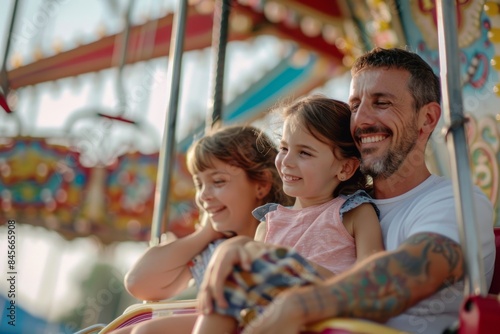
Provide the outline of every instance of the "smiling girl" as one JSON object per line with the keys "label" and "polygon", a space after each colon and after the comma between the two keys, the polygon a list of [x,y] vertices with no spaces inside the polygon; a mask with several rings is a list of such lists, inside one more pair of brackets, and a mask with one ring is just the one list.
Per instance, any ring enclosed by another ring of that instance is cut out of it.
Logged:
{"label": "smiling girl", "polygon": [[[252,216],[252,209],[269,202],[276,202],[288,205],[292,203],[290,198],[283,193],[281,181],[274,163],[278,151],[268,137],[259,130],[251,126],[229,126],[202,138],[192,144],[187,154],[187,164],[196,188],[196,202],[202,213],[204,224],[196,231],[190,235],[172,242],[149,248],[128,272],[125,278],[125,286],[134,297],[144,300],[161,300],[171,297],[185,289],[192,278],[198,286],[201,282],[206,266],[216,247],[228,238],[237,235],[253,238],[259,221]],[[170,327],[169,332],[190,333],[196,317],[187,315],[149,321],[135,326],[134,331],[155,332],[157,328]],[[125,327],[120,333],[128,332],[133,329]]]}

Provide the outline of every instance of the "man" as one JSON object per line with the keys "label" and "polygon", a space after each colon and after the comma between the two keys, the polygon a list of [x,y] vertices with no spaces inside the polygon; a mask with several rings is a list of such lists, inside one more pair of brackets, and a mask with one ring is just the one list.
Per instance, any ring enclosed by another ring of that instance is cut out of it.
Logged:
{"label": "man", "polygon": [[[294,289],[282,293],[266,311],[247,326],[244,333],[297,333],[304,325],[334,317],[352,317],[384,322],[389,326],[415,333],[440,333],[457,319],[460,304],[463,298],[464,255],[461,250],[451,181],[431,174],[425,163],[425,147],[441,116],[439,80],[427,63],[415,53],[400,49],[383,49],[377,48],[358,59],[353,67],[349,103],[352,112],[351,132],[361,153],[361,171],[373,177],[373,195],[381,214],[380,218],[386,250],[372,256],[345,273],[327,280],[323,284]],[[487,285],[491,283],[495,254],[492,225],[493,213],[492,205],[480,190],[474,187],[474,197]],[[213,276],[207,280],[201,298],[212,298],[219,303],[223,303],[221,289],[222,283],[227,273],[214,264]]]}

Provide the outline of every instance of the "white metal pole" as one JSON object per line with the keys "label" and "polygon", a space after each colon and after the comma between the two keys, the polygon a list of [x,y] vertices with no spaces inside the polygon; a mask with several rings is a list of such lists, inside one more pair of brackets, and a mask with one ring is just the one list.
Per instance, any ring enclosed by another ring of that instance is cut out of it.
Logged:
{"label": "white metal pole", "polygon": [[462,249],[464,254],[466,275],[465,274],[466,293],[474,295],[486,295],[487,291],[484,273],[484,268],[479,239],[478,228],[475,221],[475,210],[469,162],[469,152],[466,137],[465,124],[466,118],[464,117],[462,100],[458,42],[456,16],[457,10],[455,1],[445,0],[437,0],[438,37],[439,43],[440,75],[443,99],[442,103],[447,131],[447,143],[450,156],[451,170],[455,194],[457,220],[459,227]]}
{"label": "white metal pole", "polygon": [[153,217],[151,232],[150,246],[159,245],[162,230],[162,219],[164,215],[168,215],[168,204],[170,189],[171,176],[173,169],[175,158],[175,137],[176,123],[179,95],[180,79],[184,41],[185,37],[187,10],[187,0],[179,0],[177,11],[174,16],[171,40],[171,46],[169,54],[168,77],[168,81],[170,84],[167,115],[165,123],[162,146],[159,153],[159,162],[157,176]]}

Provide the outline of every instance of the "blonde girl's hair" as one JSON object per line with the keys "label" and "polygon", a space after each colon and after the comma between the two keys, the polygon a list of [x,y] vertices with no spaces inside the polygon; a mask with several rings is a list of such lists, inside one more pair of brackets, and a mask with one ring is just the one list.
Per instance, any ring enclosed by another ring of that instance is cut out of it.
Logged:
{"label": "blonde girl's hair", "polygon": [[[350,132],[350,124],[351,112],[349,107],[346,103],[317,94],[304,97],[276,110],[278,111],[284,119],[289,119],[295,122],[299,126],[301,126],[318,140],[332,147],[332,151],[335,157],[339,152],[342,158],[354,157],[360,160],[360,153],[357,148]],[[338,187],[334,190],[333,196],[335,197],[341,194],[348,195],[360,189],[369,190],[370,186],[367,177],[363,175],[358,168],[351,178],[340,183]]]}
{"label": "blonde girl's hair", "polygon": [[193,175],[214,167],[214,158],[233,166],[243,169],[250,181],[261,183],[271,183],[271,190],[262,200],[261,204],[270,203],[278,203],[284,205],[291,205],[292,199],[283,192],[281,180],[275,166],[275,160],[277,153],[277,149],[268,136],[258,129],[252,126],[246,125],[235,125],[222,128],[195,141],[188,150],[187,157],[187,165],[189,172]]}

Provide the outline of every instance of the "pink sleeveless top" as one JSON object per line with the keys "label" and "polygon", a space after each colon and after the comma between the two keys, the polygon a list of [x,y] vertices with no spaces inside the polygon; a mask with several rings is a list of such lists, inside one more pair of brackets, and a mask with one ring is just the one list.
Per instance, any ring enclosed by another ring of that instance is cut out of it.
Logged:
{"label": "pink sleeveless top", "polygon": [[267,204],[254,210],[254,216],[261,221],[265,219],[267,227],[265,242],[294,248],[297,252],[307,259],[328,269],[335,274],[339,274],[353,265],[356,260],[355,240],[346,229],[342,222],[342,214],[365,202],[372,203],[372,199],[364,192],[357,192],[349,197],[341,196],[321,205],[295,210],[276,204]]}

